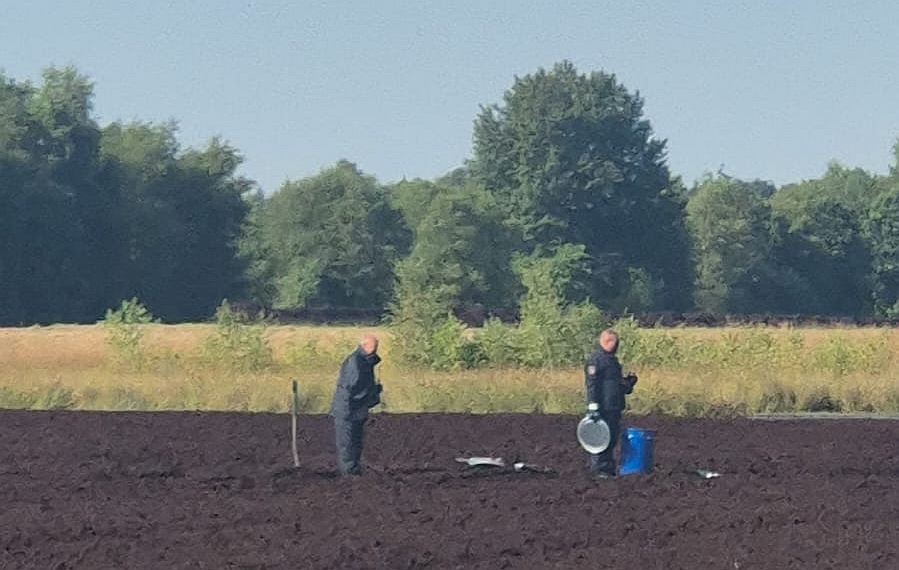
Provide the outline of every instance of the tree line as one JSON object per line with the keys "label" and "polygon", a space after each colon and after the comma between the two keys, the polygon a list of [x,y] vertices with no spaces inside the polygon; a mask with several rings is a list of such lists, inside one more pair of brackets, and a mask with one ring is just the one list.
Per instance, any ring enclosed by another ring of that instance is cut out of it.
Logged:
{"label": "tree line", "polygon": [[345,159],[310,177],[289,181],[268,195],[237,172],[242,160],[239,150],[215,137],[203,149],[181,149],[175,123],[117,122],[100,126],[92,114],[93,83],[73,67],[45,69],[40,85],[0,77],[0,325],[96,321],[124,299],[136,298],[166,323],[205,319],[226,298],[273,308],[357,310],[426,320],[472,306],[497,314],[516,312],[528,289],[528,268],[541,267],[567,304],[591,303],[609,314],[669,311],[692,311],[725,314],[795,313],[847,317],[897,317],[899,310],[899,158],[885,176],[832,163],[821,177],[776,187],[765,181],[736,179],[723,172],[709,174],[689,187],[667,167],[667,141],[656,137],[643,112],[643,99],[605,71],[580,73],[569,61],[516,78],[500,102],[483,106],[474,119],[471,159],[442,177],[383,184]]}

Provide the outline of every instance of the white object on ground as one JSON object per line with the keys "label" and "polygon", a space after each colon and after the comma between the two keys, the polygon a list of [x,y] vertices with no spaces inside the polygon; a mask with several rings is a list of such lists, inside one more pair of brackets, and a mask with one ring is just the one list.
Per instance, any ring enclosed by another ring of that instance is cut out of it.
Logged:
{"label": "white object on ground", "polygon": [[513,466],[516,472],[524,472],[547,473],[551,473],[552,471],[550,468],[537,465],[523,462],[516,462]]}
{"label": "white object on ground", "polygon": [[695,472],[700,476],[705,479],[717,478],[721,476],[721,474],[717,472],[705,470],[704,469],[700,469]]}
{"label": "white object on ground", "polygon": [[475,457],[465,458],[459,457],[455,459],[457,462],[464,463],[470,466],[483,466],[504,467],[505,463],[502,458],[480,457]]}

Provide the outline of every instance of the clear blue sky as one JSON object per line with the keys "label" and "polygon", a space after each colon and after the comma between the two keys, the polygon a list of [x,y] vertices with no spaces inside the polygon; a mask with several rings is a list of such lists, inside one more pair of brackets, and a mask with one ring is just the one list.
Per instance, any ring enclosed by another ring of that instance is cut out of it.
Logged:
{"label": "clear blue sky", "polygon": [[601,70],[615,74],[630,91],[640,91],[656,136],[668,139],[669,167],[688,183],[722,165],[730,176],[771,180],[778,185],[820,176],[831,159],[880,174],[893,162],[891,148],[899,133],[899,3],[894,0],[621,1],[387,1],[165,0],[3,0],[0,21],[0,68],[12,79],[38,82],[42,68],[72,64],[95,82],[95,115],[102,125],[115,120],[178,121],[182,146],[202,146],[211,136],[220,135],[246,155],[242,171],[271,193],[285,180],[309,176],[345,157],[384,183],[407,177],[434,178],[459,165],[470,155],[472,124],[480,105],[498,103],[515,78],[567,58],[582,72]]}

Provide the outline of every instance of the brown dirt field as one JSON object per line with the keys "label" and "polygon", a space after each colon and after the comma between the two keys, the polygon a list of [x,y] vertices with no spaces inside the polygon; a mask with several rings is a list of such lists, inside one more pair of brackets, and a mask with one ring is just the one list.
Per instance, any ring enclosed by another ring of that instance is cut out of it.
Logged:
{"label": "brown dirt field", "polygon": [[[584,474],[585,457],[572,438],[576,417],[526,415],[375,415],[368,427],[364,477],[347,480],[334,476],[331,423],[323,415],[300,418],[300,470],[292,469],[289,415],[262,414],[33,412],[4,411],[0,421],[0,569],[266,569],[559,568],[672,569],[899,568],[899,460],[894,454],[899,436],[899,422],[870,420],[790,421],[729,420],[725,421],[630,417],[624,423],[657,430],[654,473],[593,482]],[[456,456],[498,456],[552,467],[555,474],[517,473],[512,470],[467,467],[453,461]],[[692,473],[698,467],[722,472],[721,478],[705,480]]]}

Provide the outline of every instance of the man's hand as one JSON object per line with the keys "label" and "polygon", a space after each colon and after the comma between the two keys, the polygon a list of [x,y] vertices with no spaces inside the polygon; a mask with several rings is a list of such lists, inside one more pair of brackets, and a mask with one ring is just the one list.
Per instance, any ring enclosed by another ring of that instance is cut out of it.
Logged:
{"label": "man's hand", "polygon": [[637,383],[638,379],[636,374],[630,373],[622,379],[622,385],[624,386],[626,393],[630,394],[633,389],[635,384]]}
{"label": "man's hand", "polygon": [[587,407],[587,415],[592,421],[596,421],[602,418],[600,414],[598,403],[594,402],[590,402]]}
{"label": "man's hand", "polygon": [[383,388],[382,384],[375,382],[374,389],[367,394],[367,400],[366,404],[367,408],[373,408],[381,403],[381,395]]}

